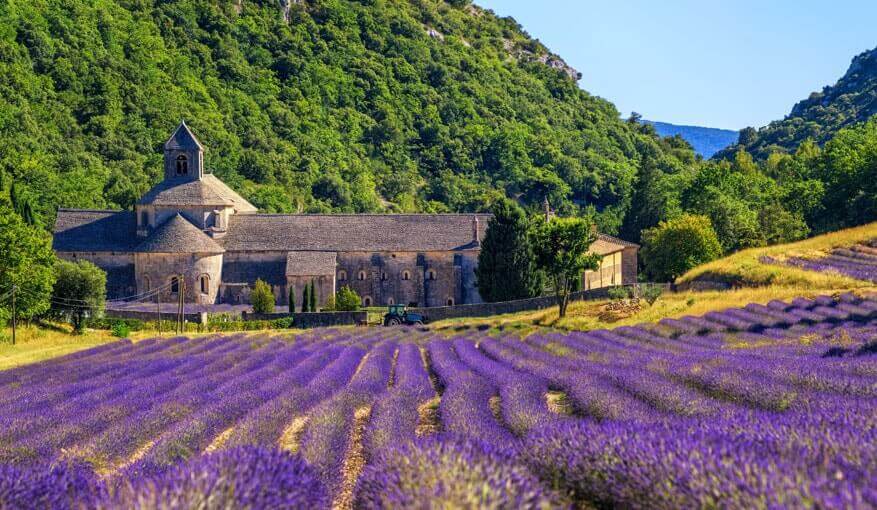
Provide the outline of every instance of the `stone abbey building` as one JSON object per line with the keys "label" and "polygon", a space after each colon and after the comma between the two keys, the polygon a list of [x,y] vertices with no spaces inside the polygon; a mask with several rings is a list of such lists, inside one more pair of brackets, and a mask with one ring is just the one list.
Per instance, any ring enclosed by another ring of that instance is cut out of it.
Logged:
{"label": "stone abbey building", "polygon": [[[182,289],[186,302],[205,304],[246,304],[256,278],[271,284],[279,305],[287,305],[289,289],[301,297],[304,285],[314,281],[320,305],[340,287],[348,285],[362,297],[363,305],[410,304],[440,306],[480,302],[474,271],[490,215],[477,214],[259,214],[256,208],[217,178],[204,172],[203,146],[183,122],[164,145],[164,179],[141,198],[132,211],[59,210],[54,231],[54,248],[61,259],[87,259],[107,271],[108,299],[143,294],[161,288],[162,301],[175,301]],[[584,289],[636,282],[637,246],[602,234],[591,250],[604,255],[603,268],[583,275]]]}

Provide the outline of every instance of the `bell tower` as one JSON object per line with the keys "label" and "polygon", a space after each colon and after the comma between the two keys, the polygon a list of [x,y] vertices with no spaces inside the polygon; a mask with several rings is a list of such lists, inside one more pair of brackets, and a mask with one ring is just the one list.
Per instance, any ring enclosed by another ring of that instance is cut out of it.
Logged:
{"label": "bell tower", "polygon": [[203,156],[204,148],[183,120],[164,145],[164,158],[165,180],[181,182],[200,180],[203,176]]}

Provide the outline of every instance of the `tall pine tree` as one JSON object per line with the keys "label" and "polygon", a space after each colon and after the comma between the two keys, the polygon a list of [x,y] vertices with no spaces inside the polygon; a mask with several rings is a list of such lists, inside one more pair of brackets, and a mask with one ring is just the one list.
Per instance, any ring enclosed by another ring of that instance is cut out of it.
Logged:
{"label": "tall pine tree", "polygon": [[500,200],[493,208],[486,235],[482,243],[476,274],[478,290],[482,298],[488,302],[496,302],[533,297],[539,295],[542,287],[542,275],[535,266],[532,246],[528,231],[528,220],[522,208],[510,200]]}

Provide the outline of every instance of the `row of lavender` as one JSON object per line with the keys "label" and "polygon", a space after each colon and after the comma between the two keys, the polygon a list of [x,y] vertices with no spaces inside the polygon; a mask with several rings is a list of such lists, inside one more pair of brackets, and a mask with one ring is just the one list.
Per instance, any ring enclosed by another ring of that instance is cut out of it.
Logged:
{"label": "row of lavender", "polygon": [[807,270],[821,272],[832,271],[861,280],[877,282],[877,241],[866,244],[855,245],[849,248],[840,248],[832,250],[830,254],[817,258],[792,257],[786,260],[786,264],[802,268]]}
{"label": "row of lavender", "polygon": [[[35,366],[0,373],[0,506],[89,507],[196,507],[227,506],[279,508],[338,504],[346,490],[356,506],[364,508],[430,506],[438,499],[450,506],[508,508],[592,504],[641,508],[716,507],[799,507],[844,508],[877,506],[877,363],[874,356],[877,334],[877,301],[848,294],[758,305],[632,327],[577,333],[543,333],[525,337],[472,334],[449,339],[414,330],[321,331],[289,343],[267,338],[220,337],[196,342],[180,339],[120,342]],[[358,478],[357,458],[367,465]]]}

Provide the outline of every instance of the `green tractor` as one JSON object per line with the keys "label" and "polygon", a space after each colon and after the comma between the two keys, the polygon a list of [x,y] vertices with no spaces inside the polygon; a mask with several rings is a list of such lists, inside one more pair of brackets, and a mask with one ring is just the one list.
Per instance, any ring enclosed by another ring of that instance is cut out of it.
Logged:
{"label": "green tractor", "polygon": [[384,315],[383,326],[396,326],[400,325],[419,326],[423,325],[425,321],[425,317],[420,314],[408,311],[407,306],[399,304],[401,305],[388,305],[388,312]]}

